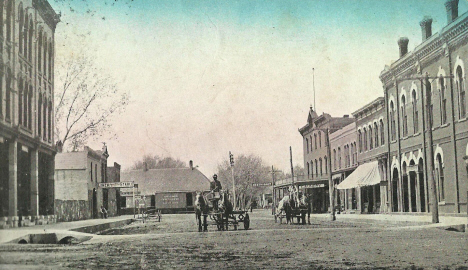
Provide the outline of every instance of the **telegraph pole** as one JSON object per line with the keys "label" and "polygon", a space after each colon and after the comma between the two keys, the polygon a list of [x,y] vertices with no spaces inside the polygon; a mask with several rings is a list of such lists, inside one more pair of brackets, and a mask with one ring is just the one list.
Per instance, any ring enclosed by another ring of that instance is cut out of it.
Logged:
{"label": "telegraph pole", "polygon": [[275,192],[275,171],[273,165],[272,166],[272,215],[276,214],[275,213],[275,203],[276,199]]}
{"label": "telegraph pole", "polygon": [[336,219],[334,201],[334,183],[332,177],[332,169],[331,158],[332,160],[331,151],[331,146],[329,138],[329,130],[328,127],[325,131],[325,136],[327,151],[327,155],[329,158],[327,159],[328,167],[329,171],[328,169],[329,176],[328,174],[329,187],[329,191],[330,209],[330,221],[335,221]]}
{"label": "telegraph pole", "polygon": [[233,188],[234,205],[234,209],[237,209],[237,204],[236,189],[235,185],[234,170],[234,158],[230,151],[229,154],[230,162],[232,178]]}
{"label": "telegraph pole", "polygon": [[432,123],[433,113],[431,113],[431,102],[432,104],[431,97],[432,93],[431,92],[431,85],[429,81],[428,73],[427,72],[424,79],[425,83],[426,95],[426,107],[427,105],[426,112],[427,128],[428,142],[428,164],[429,168],[428,179],[430,184],[431,190],[430,199],[431,203],[432,223],[439,223],[438,205],[436,185],[435,177],[434,172],[434,157],[433,144]]}

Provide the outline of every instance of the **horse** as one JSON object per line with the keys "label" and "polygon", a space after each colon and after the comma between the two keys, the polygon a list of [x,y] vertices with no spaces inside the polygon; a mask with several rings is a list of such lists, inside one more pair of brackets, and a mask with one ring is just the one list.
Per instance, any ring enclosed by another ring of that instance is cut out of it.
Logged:
{"label": "horse", "polygon": [[[202,225],[204,226],[203,231],[207,231],[207,227],[206,214],[208,210],[208,205],[204,197],[201,192],[197,192],[196,194],[195,201],[195,213],[198,226],[198,231],[201,232],[202,230]],[[203,223],[201,217],[203,214]]]}
{"label": "horse", "polygon": [[217,210],[220,213],[219,218],[221,219],[221,223],[220,226],[222,226],[217,228],[220,229],[224,230],[224,225],[227,231],[228,225],[228,220],[233,211],[233,205],[231,201],[229,200],[229,196],[227,192],[223,191],[220,191],[220,197],[217,203]]}
{"label": "horse", "polygon": [[291,196],[287,195],[283,197],[278,204],[277,211],[276,215],[280,215],[283,211],[285,214],[287,223],[291,224],[292,222],[291,218],[293,203],[294,205],[294,201]]}

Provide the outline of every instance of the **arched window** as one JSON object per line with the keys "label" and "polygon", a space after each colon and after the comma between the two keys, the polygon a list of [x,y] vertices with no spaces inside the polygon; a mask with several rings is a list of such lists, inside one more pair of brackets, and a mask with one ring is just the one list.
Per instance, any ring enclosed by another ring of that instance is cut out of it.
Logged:
{"label": "arched window", "polygon": [[329,173],[328,172],[328,165],[327,161],[328,163],[327,156],[324,157],[325,169],[325,174]]}
{"label": "arched window", "polygon": [[42,94],[39,94],[38,104],[37,109],[38,107],[37,114],[37,124],[39,138],[42,134]]}
{"label": "arched window", "polygon": [[442,125],[446,123],[447,119],[446,104],[446,94],[445,92],[446,90],[444,77],[440,76],[439,81],[440,90],[440,94],[441,118],[441,123]]}
{"label": "arched window", "polygon": [[[428,120],[430,124],[431,128],[432,127],[434,123],[433,110],[433,98],[431,98],[431,104],[429,106],[429,115]],[[432,97],[433,97],[432,88],[432,86],[430,82],[426,85],[428,93],[429,92],[430,92]]]}
{"label": "arched window", "polygon": [[[19,44],[18,42],[19,50],[19,51],[22,55],[23,51],[23,38],[24,18],[22,4],[21,2],[18,8],[18,17],[19,21],[18,34]],[[3,9],[2,10],[3,12]]]}
{"label": "arched window", "polygon": [[367,139],[367,132],[366,128],[364,128],[363,139],[363,147],[364,149],[362,150],[366,151],[368,150]]}
{"label": "arched window", "polygon": [[48,138],[49,142],[51,142],[52,136],[52,105],[51,101],[49,101],[48,106]]}
{"label": "arched window", "polygon": [[309,163],[308,161],[306,165],[307,167],[307,173],[309,179],[310,176],[310,170]]}
{"label": "arched window", "polygon": [[19,78],[18,83],[18,122],[21,126],[23,123],[23,82],[21,78]]}
{"label": "arched window", "polygon": [[33,32],[34,28],[33,25],[33,21],[31,17],[29,19],[29,31],[28,46],[28,50],[27,54],[29,61],[32,61],[32,50],[33,36]]}
{"label": "arched window", "polygon": [[459,118],[461,119],[466,117],[466,101],[464,84],[463,73],[461,66],[458,66],[456,70],[456,84],[459,96]]}
{"label": "arched window", "polygon": [[375,147],[378,147],[379,145],[379,137],[378,126],[376,122],[374,124],[375,143]]}
{"label": "arched window", "polygon": [[319,176],[318,175],[318,162],[316,158],[315,160],[315,175]]}
{"label": "arched window", "polygon": [[390,104],[390,115],[391,131],[391,140],[395,140],[396,136],[395,123],[394,111],[394,107],[393,100]]}
{"label": "arched window", "polygon": [[340,170],[341,168],[341,149],[342,148],[338,147],[338,166]]}
{"label": "arched window", "polygon": [[369,150],[372,150],[373,148],[373,133],[372,126],[369,126]]}
{"label": "arched window", "polygon": [[337,168],[337,153],[335,148],[333,151],[334,166],[334,170],[338,169]]}
{"label": "arched window", "polygon": [[6,103],[5,110],[6,108],[5,116],[7,120],[10,120],[11,114],[11,72],[8,68],[7,72],[6,81]]}
{"label": "arched window", "polygon": [[310,152],[312,152],[313,148],[313,144],[312,135],[310,135]]}
{"label": "arched window", "polygon": [[309,141],[307,137],[306,139],[306,145],[307,153],[309,153]]}
{"label": "arched window", "polygon": [[322,146],[321,131],[319,131],[318,134],[319,138],[318,136],[319,144],[319,148],[323,147]]}
{"label": "arched window", "polygon": [[43,41],[43,73],[45,76],[47,73],[47,48],[48,50],[47,37],[45,33],[44,32]]}
{"label": "arched window", "polygon": [[314,176],[314,164],[312,160],[311,159],[310,166],[310,172],[312,179]]}
{"label": "arched window", "polygon": [[28,127],[31,131],[32,129],[32,124],[33,120],[32,115],[32,110],[33,94],[33,90],[32,86],[29,86],[28,106]]}
{"label": "arched window", "polygon": [[381,140],[381,145],[384,145],[385,143],[385,136],[384,125],[383,120],[380,120],[380,130],[381,136],[380,134]]}
{"label": "arched window", "polygon": [[419,118],[417,104],[417,99],[416,90],[414,90],[412,91],[412,95],[413,119],[413,131],[415,135],[419,130],[419,124],[418,122]]}
{"label": "arched window", "polygon": [[362,144],[362,135],[361,130],[358,130],[358,135],[359,147],[359,151],[361,154],[363,149]]}
{"label": "arched window", "polygon": [[355,160],[354,164],[357,164],[358,160],[357,162],[357,153],[356,142],[354,142],[354,156],[355,154],[354,162]]}
{"label": "arched window", "polygon": [[[0,1],[0,22],[3,22],[3,18],[4,20],[3,15],[4,5],[4,1]],[[3,23],[2,26],[0,28],[0,37],[3,38],[4,38],[3,33],[4,35],[3,28]]]}
{"label": "arched window", "polygon": [[322,158],[319,159],[320,167],[320,174],[322,177],[323,174],[323,172],[322,167],[323,169],[322,164],[323,166],[322,162]]}
{"label": "arched window", "polygon": [[313,148],[317,149],[317,134],[314,134],[314,145],[315,147]]}
{"label": "arched window", "polygon": [[11,42],[12,40],[12,19],[13,5],[13,1],[7,1],[6,14],[6,37],[7,41]]}
{"label": "arched window", "polygon": [[354,146],[352,142],[351,147],[351,159],[350,163],[351,161],[350,165],[353,165],[354,163]]}
{"label": "arched window", "polygon": [[439,201],[445,201],[444,179],[444,171],[443,166],[442,159],[440,154],[438,154],[436,158],[437,166],[436,170],[437,170],[438,177],[439,193]]}
{"label": "arched window", "polygon": [[46,141],[47,139],[47,101],[44,95],[43,110],[43,131],[44,129],[43,136],[43,140]]}
{"label": "arched window", "polygon": [[49,46],[48,61],[48,77],[51,82],[52,78],[52,70],[53,58],[52,60],[53,53],[53,49],[52,42],[49,42]]}
{"label": "arched window", "polygon": [[24,121],[23,119],[23,124],[26,128],[28,125],[29,120],[28,117],[28,103],[29,91],[28,93],[29,88],[26,82],[24,82],[23,98],[23,115]]}
{"label": "arched window", "polygon": [[37,66],[39,71],[43,70],[42,69],[42,41],[43,43],[42,36],[42,30],[40,30],[38,36],[38,50],[37,59],[38,57]]}
{"label": "arched window", "polygon": [[407,136],[408,135],[407,122],[406,105],[406,97],[403,95],[401,99],[401,108],[402,128],[403,136]]}
{"label": "arched window", "polygon": [[23,47],[20,49],[24,50],[22,52],[23,56],[27,59],[28,43],[28,34],[29,24],[28,22],[29,18],[27,13],[25,13],[24,16],[24,25],[23,32],[21,37],[23,40]]}

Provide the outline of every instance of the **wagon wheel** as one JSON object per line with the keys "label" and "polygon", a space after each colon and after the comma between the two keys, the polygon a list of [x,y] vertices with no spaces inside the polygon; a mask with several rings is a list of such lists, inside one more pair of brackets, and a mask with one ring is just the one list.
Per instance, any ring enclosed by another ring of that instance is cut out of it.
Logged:
{"label": "wagon wheel", "polygon": [[246,214],[244,218],[244,222],[243,220],[244,225],[244,229],[247,230],[249,229],[250,223],[250,219],[248,214]]}

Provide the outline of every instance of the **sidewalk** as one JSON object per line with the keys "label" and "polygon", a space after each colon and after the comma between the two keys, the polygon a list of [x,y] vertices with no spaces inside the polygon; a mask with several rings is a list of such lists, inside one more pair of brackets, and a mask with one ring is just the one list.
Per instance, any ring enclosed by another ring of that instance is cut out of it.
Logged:
{"label": "sidewalk", "polygon": [[[439,216],[439,223],[432,223],[432,217],[430,214],[426,215],[396,214],[336,214],[336,220],[341,221],[345,220],[351,222],[354,220],[358,220],[361,222],[378,222],[394,224],[406,225],[411,226],[426,227],[449,228],[453,228],[461,226],[465,227],[468,223],[468,217],[450,216]],[[311,218],[329,218],[329,214],[311,214]]]}
{"label": "sidewalk", "polygon": [[72,236],[92,236],[90,233],[110,228],[121,226],[129,223],[134,219],[132,215],[123,215],[125,216],[110,217],[107,219],[93,219],[58,223],[45,225],[39,225],[28,227],[20,227],[0,230],[0,243],[7,243],[11,241],[25,236],[29,234],[60,233],[61,237]]}

